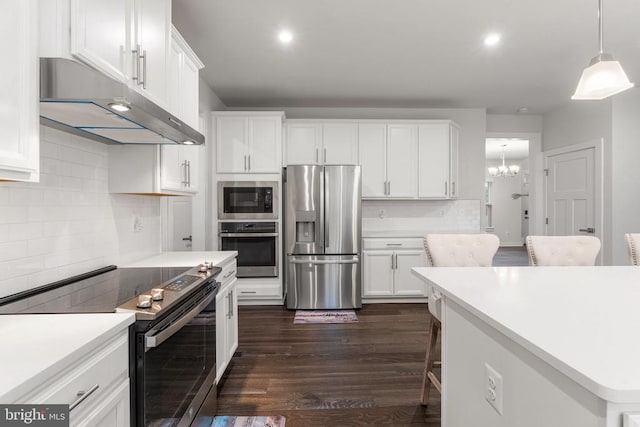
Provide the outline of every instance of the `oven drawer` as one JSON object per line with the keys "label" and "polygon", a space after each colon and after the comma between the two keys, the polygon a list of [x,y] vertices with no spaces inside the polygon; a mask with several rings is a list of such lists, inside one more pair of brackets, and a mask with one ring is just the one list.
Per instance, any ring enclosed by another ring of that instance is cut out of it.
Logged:
{"label": "oven drawer", "polygon": [[[71,424],[76,425],[82,417],[76,418],[77,414],[85,413],[100,404],[114,386],[126,381],[128,385],[129,358],[128,331],[125,330],[97,350],[73,362],[71,367],[57,375],[30,394],[24,396],[20,401],[27,402],[76,405],[71,410],[70,416]],[[128,417],[129,410],[127,398],[127,404],[125,410]]]}

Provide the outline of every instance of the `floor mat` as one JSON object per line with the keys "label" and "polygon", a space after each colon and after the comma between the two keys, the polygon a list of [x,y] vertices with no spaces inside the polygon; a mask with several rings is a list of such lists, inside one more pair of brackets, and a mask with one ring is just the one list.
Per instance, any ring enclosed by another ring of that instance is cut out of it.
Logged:
{"label": "floor mat", "polygon": [[352,310],[325,311],[311,310],[297,310],[294,319],[294,324],[304,324],[323,323],[327,324],[336,323],[356,323],[358,320],[356,313]]}
{"label": "floor mat", "polygon": [[216,416],[211,427],[285,427],[285,417],[281,416]]}

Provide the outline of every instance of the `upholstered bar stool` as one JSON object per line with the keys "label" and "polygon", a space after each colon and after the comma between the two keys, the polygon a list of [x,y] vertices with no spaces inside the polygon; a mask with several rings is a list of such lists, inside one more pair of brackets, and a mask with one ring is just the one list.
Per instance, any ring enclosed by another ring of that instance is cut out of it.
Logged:
{"label": "upholstered bar stool", "polygon": [[594,265],[601,246],[600,240],[596,237],[592,236],[527,236],[526,243],[530,266],[592,266]]}
{"label": "upholstered bar stool", "polygon": [[[493,258],[499,246],[499,238],[492,234],[430,234],[423,238],[428,266],[439,267],[454,267],[491,266]],[[441,393],[441,383],[433,372],[433,367],[439,363],[439,357],[436,353],[436,342],[441,329],[441,315],[442,311],[441,300],[442,296],[434,289],[430,287],[428,291],[428,308],[430,312],[429,339],[426,352],[421,401],[423,405],[427,406],[431,384]]]}
{"label": "upholstered bar stool", "polygon": [[640,233],[628,233],[624,235],[628,250],[630,264],[634,266],[639,266],[639,255],[638,251],[640,250]]}

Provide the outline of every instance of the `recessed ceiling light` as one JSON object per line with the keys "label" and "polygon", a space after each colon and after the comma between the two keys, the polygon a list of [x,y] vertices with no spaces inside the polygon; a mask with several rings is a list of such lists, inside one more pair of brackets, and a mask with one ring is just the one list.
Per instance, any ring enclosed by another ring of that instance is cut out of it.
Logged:
{"label": "recessed ceiling light", "polygon": [[493,46],[497,45],[500,41],[501,39],[501,35],[497,33],[491,33],[485,37],[484,42],[485,46]]}
{"label": "recessed ceiling light", "polygon": [[278,34],[278,38],[280,42],[284,44],[288,44],[292,42],[293,38],[293,34],[288,30],[281,30]]}

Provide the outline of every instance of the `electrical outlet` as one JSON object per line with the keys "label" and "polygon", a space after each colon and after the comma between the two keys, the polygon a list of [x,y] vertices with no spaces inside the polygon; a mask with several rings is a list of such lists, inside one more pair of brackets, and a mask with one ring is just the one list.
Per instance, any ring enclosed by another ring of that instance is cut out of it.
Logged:
{"label": "electrical outlet", "polygon": [[141,217],[135,214],[134,214],[132,218],[133,227],[133,231],[134,233],[138,233],[142,231],[143,227]]}
{"label": "electrical outlet", "polygon": [[503,383],[502,376],[493,368],[489,365],[485,363],[485,372],[484,391],[485,397],[489,404],[502,416],[503,400]]}

